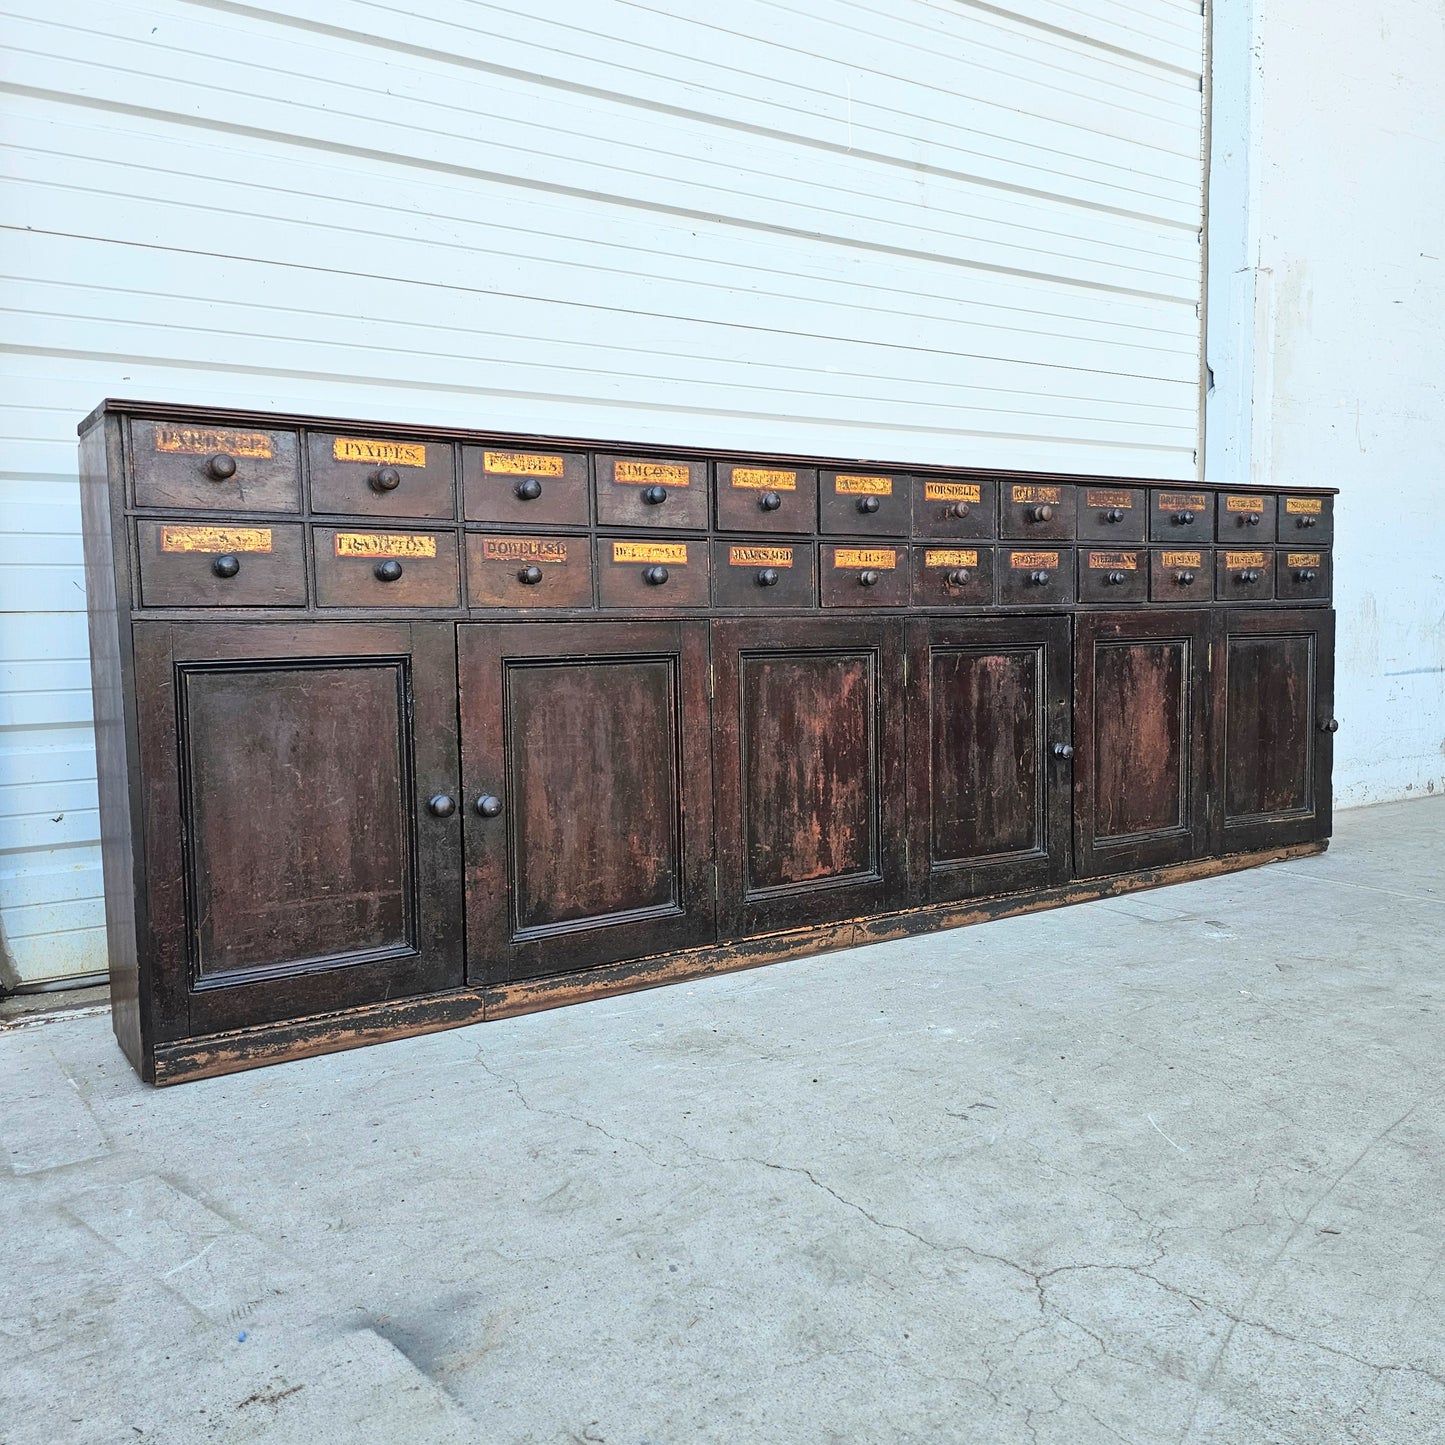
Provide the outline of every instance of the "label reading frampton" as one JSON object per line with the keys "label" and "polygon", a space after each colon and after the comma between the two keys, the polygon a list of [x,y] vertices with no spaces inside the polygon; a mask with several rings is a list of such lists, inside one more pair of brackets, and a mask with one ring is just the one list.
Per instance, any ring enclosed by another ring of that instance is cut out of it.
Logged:
{"label": "label reading frampton", "polygon": [[156,452],[191,455],[225,454],[235,457],[269,460],[273,455],[272,440],[268,433],[208,428],[177,427],[157,424],[153,433]]}
{"label": "label reading frampton", "polygon": [[674,487],[684,488],[690,485],[691,469],[688,465],[634,460],[618,460],[613,463],[613,478],[616,483],[636,485],[664,484]]}
{"label": "label reading frampton", "polygon": [[483,451],[483,472],[496,475],[551,477],[563,477],[565,470],[565,459],[559,455],[510,452]]}
{"label": "label reading frampton", "polygon": [[896,551],[892,549],[857,549],[856,548],[835,548],[833,562],[835,568],[842,569],[856,568],[882,570],[893,570],[896,566]]}
{"label": "label reading frampton", "polygon": [[738,467],[731,472],[730,485],[735,488],[753,490],[794,491],[797,489],[797,472],[788,470],[745,468]]}
{"label": "label reading frampton", "polygon": [[236,553],[272,553],[272,530],[268,528],[193,526],[162,526],[160,533],[160,549],[162,553],[196,553],[213,554]]}
{"label": "label reading frampton", "polygon": [[481,541],[483,561],[522,562],[566,565],[568,558],[568,541],[561,539],[544,539],[517,537],[483,537]]}
{"label": "label reading frampton", "polygon": [[884,476],[837,474],[834,480],[835,495],[858,495],[888,497],[893,493],[893,478]]}
{"label": "label reading frampton", "polygon": [[728,556],[729,565],[735,567],[752,567],[763,566],[789,568],[793,566],[794,548],[785,546],[760,546],[734,545],[729,547]]}
{"label": "label reading frampton", "polygon": [[688,561],[688,549],[685,543],[669,544],[614,542],[612,546],[612,559],[614,563],[633,563],[686,565]]}
{"label": "label reading frampton", "polygon": [[426,467],[426,445],[345,437],[335,437],[333,441],[333,458],[340,462],[382,464],[418,468]]}
{"label": "label reading frampton", "polygon": [[1090,551],[1088,555],[1087,566],[1089,570],[1107,570],[1136,571],[1138,566],[1138,553],[1125,551]]}
{"label": "label reading frampton", "polygon": [[924,493],[926,501],[938,501],[976,503],[981,502],[981,485],[976,483],[961,483],[925,481]]}
{"label": "label reading frampton", "polygon": [[435,535],[414,534],[354,533],[338,532],[334,539],[334,553],[339,557],[372,558],[435,558],[437,554],[437,543]]}

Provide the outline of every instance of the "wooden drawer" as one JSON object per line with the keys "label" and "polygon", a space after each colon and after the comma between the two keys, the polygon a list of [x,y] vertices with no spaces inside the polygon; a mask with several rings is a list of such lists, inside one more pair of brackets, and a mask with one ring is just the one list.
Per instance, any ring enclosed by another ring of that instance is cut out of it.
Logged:
{"label": "wooden drawer", "polygon": [[468,533],[465,538],[467,569],[467,599],[472,608],[544,609],[549,608],[590,608],[593,603],[591,544],[585,536],[532,536]]}
{"label": "wooden drawer", "polygon": [[596,541],[599,605],[607,608],[691,608],[708,606],[710,596],[708,544],[704,541],[661,540],[653,538],[618,539],[600,538]]}
{"label": "wooden drawer", "polygon": [[1074,603],[1076,590],[1075,555],[1072,548],[1050,549],[1001,549],[999,558],[997,594],[999,604],[1009,606],[1054,607]]}
{"label": "wooden drawer", "polygon": [[300,512],[299,441],[296,432],[135,420],[130,423],[130,446],[136,506],[251,512]]}
{"label": "wooden drawer", "polygon": [[1267,494],[1226,492],[1216,496],[1216,517],[1217,539],[1222,546],[1253,547],[1274,542],[1276,535],[1276,497]]}
{"label": "wooden drawer", "polygon": [[1213,514],[1210,496],[1206,493],[1173,488],[1152,490],[1150,496],[1150,540],[1184,548],[1192,544],[1212,545],[1214,538]]}
{"label": "wooden drawer", "polygon": [[714,541],[713,546],[713,569],[716,580],[715,593],[718,606],[725,608],[812,608],[816,603],[815,558],[812,543],[779,542],[770,540],[763,542],[734,542]]}
{"label": "wooden drawer", "polygon": [[1197,605],[1212,601],[1214,596],[1214,554],[1211,548],[1155,548],[1150,550],[1150,600],[1155,603]]}
{"label": "wooden drawer", "polygon": [[457,607],[460,601],[457,542],[455,532],[393,532],[317,527],[312,530],[317,602],[320,607]]}
{"label": "wooden drawer", "polygon": [[311,505],[314,512],[389,517],[451,518],[455,515],[454,486],[454,449],[451,443],[388,439],[352,434],[313,433],[308,436]]}
{"label": "wooden drawer", "polygon": [[1329,601],[1331,594],[1331,554],[1327,551],[1291,551],[1283,548],[1275,553],[1276,574],[1275,579],[1276,598],[1281,601]]}
{"label": "wooden drawer", "polygon": [[171,523],[142,519],[137,522],[137,555],[142,607],[305,607],[306,593],[303,528],[299,523],[261,526],[224,526]]}
{"label": "wooden drawer", "polygon": [[841,471],[825,470],[819,474],[819,531],[862,536],[908,536],[911,522],[911,488],[907,476],[863,467]]}
{"label": "wooden drawer", "polygon": [[839,546],[825,544],[821,547],[820,576],[821,603],[826,608],[871,608],[908,606],[910,592],[909,549],[905,547]]}
{"label": "wooden drawer", "polygon": [[809,534],[814,531],[817,515],[818,475],[815,469],[745,464],[719,463],[717,467],[717,527],[724,531]]}
{"label": "wooden drawer", "polygon": [[1005,483],[1000,490],[1000,536],[1004,538],[1037,541],[1073,540],[1076,530],[1077,493],[1074,487],[1059,484]]}
{"label": "wooden drawer", "polygon": [[1148,526],[1148,492],[1143,488],[1098,486],[1081,488],[1078,492],[1078,538],[1084,540],[1123,544],[1146,541]]}
{"label": "wooden drawer", "polygon": [[1333,540],[1333,497],[1307,496],[1284,494],[1278,499],[1277,535],[1279,542],[1284,545],[1313,547],[1330,546]]}
{"label": "wooden drawer", "polygon": [[1253,603],[1271,601],[1274,596],[1275,555],[1270,549],[1242,550],[1220,548],[1216,553],[1215,598],[1222,603]]}
{"label": "wooden drawer", "polygon": [[1079,553],[1079,599],[1081,603],[1114,605],[1146,602],[1148,593],[1149,553],[1145,548],[1108,549],[1081,549]]}
{"label": "wooden drawer", "polygon": [[912,565],[912,606],[928,608],[979,608],[991,606],[994,600],[995,548],[991,547],[933,547],[915,546],[911,549]]}
{"label": "wooden drawer", "polygon": [[707,529],[709,513],[708,466],[703,461],[606,455],[595,458],[595,479],[598,525],[634,528]]}
{"label": "wooden drawer", "polygon": [[989,540],[997,536],[998,512],[997,497],[999,484],[993,479],[967,481],[940,477],[916,477],[912,484],[912,533],[915,537],[969,540]]}
{"label": "wooden drawer", "polygon": [[465,520],[531,526],[586,526],[589,520],[587,455],[574,452],[543,452],[474,447],[465,447],[461,450]]}

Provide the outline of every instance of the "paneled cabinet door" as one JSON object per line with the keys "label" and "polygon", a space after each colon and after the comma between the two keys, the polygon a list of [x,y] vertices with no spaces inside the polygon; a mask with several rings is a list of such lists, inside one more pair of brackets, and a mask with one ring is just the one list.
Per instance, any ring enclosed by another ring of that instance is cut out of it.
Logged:
{"label": "paneled cabinet door", "polygon": [[1066,617],[968,620],[917,620],[909,622],[907,753],[910,881],[914,901],[922,904],[1010,892],[1058,882],[1068,874],[1068,761],[1054,751],[1069,746],[1069,631]]}
{"label": "paneled cabinet door", "polygon": [[473,983],[500,982],[561,973],[711,942],[714,938],[706,626],[703,622],[631,622],[463,624],[457,629],[465,812],[466,904],[469,978]]}
{"label": "paneled cabinet door", "polygon": [[1232,611],[1218,618],[1214,643],[1213,704],[1214,752],[1221,799],[1217,812],[1216,851],[1230,853],[1308,842],[1327,837],[1331,826],[1331,777],[1333,746],[1333,660],[1335,615],[1331,610]]}
{"label": "paneled cabinet door", "polygon": [[888,619],[769,619],[713,623],[713,649],[716,672],[715,757],[720,937],[728,938],[867,915],[903,905],[902,622]]}
{"label": "paneled cabinet door", "polygon": [[155,1033],[159,1041],[312,1015],[462,985],[460,907],[461,849],[452,626],[438,623],[138,623],[134,628],[151,965],[154,969]]}
{"label": "paneled cabinet door", "polygon": [[1203,611],[1080,614],[1075,620],[1074,775],[1075,873],[1082,878],[1180,862],[1207,854],[1209,847],[1207,718],[1210,614]]}

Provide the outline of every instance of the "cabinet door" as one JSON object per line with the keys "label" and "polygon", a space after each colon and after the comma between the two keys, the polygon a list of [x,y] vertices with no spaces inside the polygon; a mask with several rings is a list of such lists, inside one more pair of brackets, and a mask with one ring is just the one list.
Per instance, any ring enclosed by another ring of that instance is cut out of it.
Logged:
{"label": "cabinet door", "polygon": [[705,623],[652,622],[461,624],[458,634],[465,826],[468,972],[472,982],[498,982],[566,972],[710,942],[715,935],[711,885],[711,788]]}
{"label": "cabinet door", "polygon": [[883,619],[761,619],[713,623],[720,936],[725,938],[866,915],[901,906],[903,895],[903,830],[901,622]]}
{"label": "cabinet door", "polygon": [[921,619],[909,623],[907,755],[910,883],[915,903],[932,903],[1041,887],[1065,878],[1068,867],[1068,764],[1052,750],[1069,738],[1069,631],[1066,617],[966,620]]}
{"label": "cabinet door", "polygon": [[455,658],[451,624],[141,624],[134,627],[148,906],[159,1038],[171,1039],[293,1018],[454,987],[462,983],[462,936],[459,924],[461,845],[454,690]]}
{"label": "cabinet door", "polygon": [[1075,730],[1074,783],[1075,869],[1078,877],[1096,876],[1173,863],[1205,855],[1209,848],[1207,715],[1210,614],[1202,611],[1080,614],[1075,621]]}
{"label": "cabinet door", "polygon": [[1331,805],[1334,612],[1294,609],[1256,612],[1233,611],[1218,617],[1214,649],[1213,726],[1220,795],[1215,846],[1219,852],[1248,851],[1326,838],[1331,829]]}

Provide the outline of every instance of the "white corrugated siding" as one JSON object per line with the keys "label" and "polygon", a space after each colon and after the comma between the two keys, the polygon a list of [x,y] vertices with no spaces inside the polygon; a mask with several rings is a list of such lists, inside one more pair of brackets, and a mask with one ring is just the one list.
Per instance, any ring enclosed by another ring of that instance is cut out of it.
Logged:
{"label": "white corrugated siding", "polygon": [[0,738],[0,905],[11,954],[30,980],[103,966],[74,441],[75,422],[107,395],[699,444],[1188,479],[1197,473],[1203,16],[1194,0],[551,0],[551,4],[265,0],[2,0],[6,150],[0,254],[0,486],[4,693]]}

